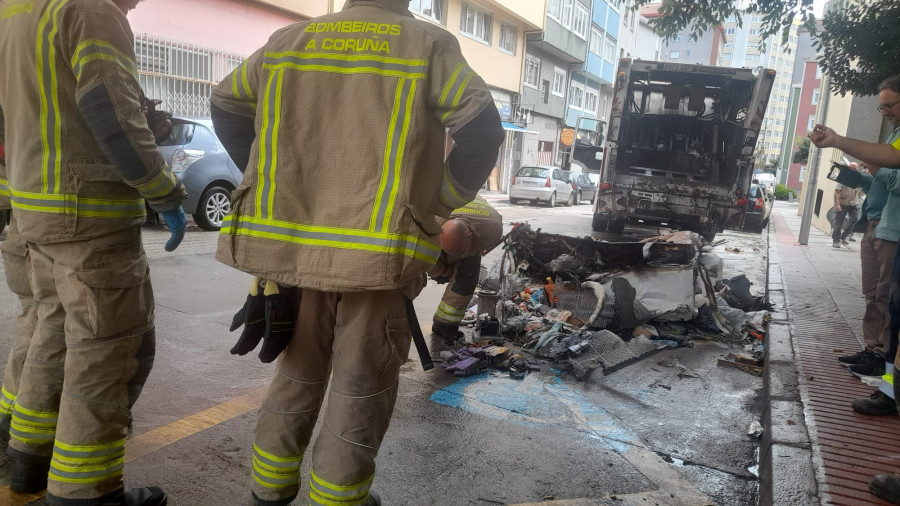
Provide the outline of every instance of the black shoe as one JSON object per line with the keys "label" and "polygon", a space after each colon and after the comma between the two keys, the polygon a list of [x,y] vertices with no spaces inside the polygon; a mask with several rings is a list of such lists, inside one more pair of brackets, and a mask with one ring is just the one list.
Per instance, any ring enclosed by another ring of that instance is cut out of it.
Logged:
{"label": "black shoe", "polygon": [[251,492],[254,501],[256,506],[287,506],[296,499],[297,495],[296,494],[288,498],[277,500],[272,501],[268,501],[258,498],[255,493]]}
{"label": "black shoe", "polygon": [[455,324],[446,323],[438,321],[434,321],[432,327],[432,332],[433,334],[442,338],[446,344],[455,344],[460,340],[465,338],[465,334],[459,330],[459,325]]}
{"label": "black shoe", "polygon": [[883,357],[877,356],[877,359],[869,362],[849,366],[848,369],[851,373],[859,377],[881,377],[886,373],[885,363]]}
{"label": "black shoe", "polygon": [[[167,506],[167,497],[160,487],[154,486],[150,487],[128,489],[121,489],[97,499],[97,506]],[[64,506],[78,500],[60,498],[48,493],[46,497],[48,504]]]}
{"label": "black shoe", "polygon": [[897,403],[892,399],[879,390],[877,390],[867,398],[858,398],[852,401],[851,406],[857,412],[866,415],[880,416],[885,415],[897,414]]}
{"label": "black shoe", "polygon": [[50,467],[50,458],[31,455],[8,448],[7,453],[10,457],[12,463],[10,483],[10,489],[15,492],[19,493],[32,494],[40,492],[47,488],[48,475]]}
{"label": "black shoe", "polygon": [[838,357],[837,361],[847,366],[870,362],[878,355],[874,352],[869,350],[864,350],[852,355]]}
{"label": "black shoe", "polygon": [[364,506],[381,506],[380,496],[376,493],[370,490],[368,499]]}
{"label": "black shoe", "polygon": [[8,442],[10,438],[11,418],[7,416],[0,419],[0,440]]}
{"label": "black shoe", "polygon": [[869,484],[870,491],[876,496],[892,504],[900,504],[900,476],[885,474],[878,474],[873,477]]}

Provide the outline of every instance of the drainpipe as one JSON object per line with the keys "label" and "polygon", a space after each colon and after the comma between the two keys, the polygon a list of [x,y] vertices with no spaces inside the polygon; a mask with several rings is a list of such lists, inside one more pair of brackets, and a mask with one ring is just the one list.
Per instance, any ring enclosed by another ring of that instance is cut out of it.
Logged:
{"label": "drainpipe", "polygon": [[[810,153],[809,162],[807,173],[808,180],[802,215],[801,226],[798,238],[799,245],[807,245],[809,236],[813,209],[815,205],[815,195],[817,190],[818,172],[822,149],[817,148],[814,144],[810,143]],[[817,109],[817,124],[824,124],[831,95],[830,90],[830,75],[826,74],[823,78],[821,88],[823,91],[819,106]]]}

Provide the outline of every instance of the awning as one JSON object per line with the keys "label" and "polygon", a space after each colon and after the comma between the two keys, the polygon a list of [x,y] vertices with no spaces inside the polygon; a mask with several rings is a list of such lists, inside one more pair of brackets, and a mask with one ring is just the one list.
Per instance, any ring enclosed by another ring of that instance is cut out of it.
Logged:
{"label": "awning", "polygon": [[528,130],[518,126],[512,123],[506,122],[502,122],[503,129],[509,131],[520,132],[528,134],[537,134],[540,132]]}

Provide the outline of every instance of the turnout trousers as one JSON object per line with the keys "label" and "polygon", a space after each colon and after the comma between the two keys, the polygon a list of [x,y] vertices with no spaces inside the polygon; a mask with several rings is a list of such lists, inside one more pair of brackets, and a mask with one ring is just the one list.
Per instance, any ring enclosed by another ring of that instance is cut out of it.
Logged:
{"label": "turnout trousers", "polygon": [[124,448],[131,407],[139,394],[152,366],[155,349],[153,326],[153,298],[147,260],[142,247],[140,226],[90,240],[55,244],[28,243],[32,290],[37,310],[37,324],[27,351],[13,411],[8,452],[15,459],[49,461],[48,500],[51,504],[93,505],[101,497],[123,488]]}
{"label": "turnout trousers", "polygon": [[863,319],[863,335],[866,350],[884,353],[887,347],[890,318],[888,307],[891,297],[891,274],[897,243],[876,238],[874,233],[879,220],[868,220],[866,231],[860,243],[860,250],[862,274],[862,289],[865,299],[865,311]]}
{"label": "turnout trousers", "polygon": [[480,272],[481,260],[481,255],[464,256],[458,263],[448,283],[441,301],[434,315],[434,321],[438,323],[446,323],[458,326],[465,314],[468,305],[477,287]]}
{"label": "turnout trousers", "polygon": [[0,391],[0,419],[11,419],[17,395],[19,382],[25,362],[26,356],[38,316],[30,284],[30,267],[27,246],[19,234],[14,215],[11,214],[7,237],[0,245],[5,268],[6,281],[10,291],[18,297],[21,308],[20,313],[16,319],[12,344],[9,354]]}
{"label": "turnout trousers", "polygon": [[319,432],[312,450],[312,472],[309,482],[309,505],[350,506],[366,503],[375,470],[375,458],[389,424],[397,394],[400,367],[407,361],[411,338],[405,307],[406,298],[400,290],[340,293],[303,289],[299,291],[299,315],[292,340],[279,358],[276,373],[260,411],[255,430],[251,489],[256,499],[286,503],[298,494],[301,465],[328,388],[328,397]]}

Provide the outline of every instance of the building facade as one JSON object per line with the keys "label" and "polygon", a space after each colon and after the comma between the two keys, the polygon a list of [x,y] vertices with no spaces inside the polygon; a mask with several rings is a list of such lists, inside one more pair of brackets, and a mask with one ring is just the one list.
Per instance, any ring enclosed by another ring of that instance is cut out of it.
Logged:
{"label": "building facade", "polygon": [[[819,88],[821,79],[821,69],[814,72],[813,77],[809,77],[809,63],[814,63],[818,55],[810,31],[804,25],[798,29],[798,41],[794,61],[792,80],[792,89],[789,101],[788,127],[785,133],[785,141],[776,177],[778,182],[792,189],[799,190],[805,176],[806,164],[793,164],[791,160],[800,140],[804,138],[808,132],[809,116],[815,114],[815,107],[809,108],[818,104],[818,93],[811,90]],[[821,29],[821,20],[816,23]]]}

